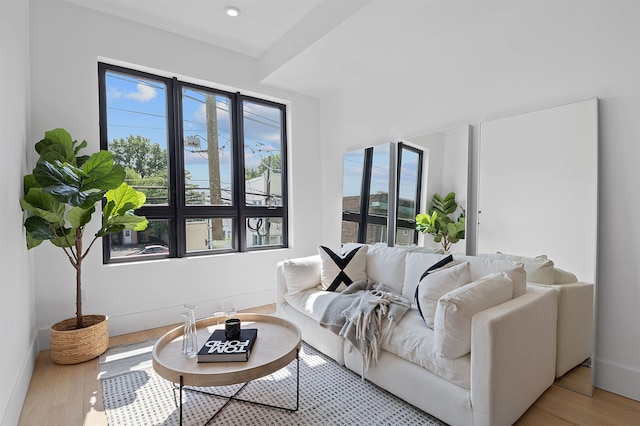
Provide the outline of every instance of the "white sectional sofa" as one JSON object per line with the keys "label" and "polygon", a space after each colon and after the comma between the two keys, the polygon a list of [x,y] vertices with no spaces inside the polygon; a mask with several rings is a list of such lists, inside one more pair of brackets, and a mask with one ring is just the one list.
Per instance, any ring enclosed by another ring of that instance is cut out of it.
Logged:
{"label": "white sectional sofa", "polygon": [[[442,339],[442,326],[436,331],[428,328],[416,306],[412,307],[391,330],[387,339],[383,341],[377,363],[364,370],[361,352],[347,341],[318,324],[324,309],[335,298],[341,297],[340,293],[326,291],[319,287],[322,263],[319,256],[288,260],[277,265],[277,315],[296,323],[302,331],[303,340],[348,368],[413,405],[451,425],[486,425],[496,426],[513,424],[554,381],[556,368],[556,343],[558,290],[526,285],[522,264],[513,261],[454,255],[455,262],[468,262],[471,279],[475,281],[489,274],[505,271],[513,282],[513,293],[507,301],[477,313],[470,318],[470,352],[453,359],[440,356],[436,333]],[[388,247],[376,244],[368,247],[366,258],[366,275],[369,280],[381,283],[412,301],[418,281],[425,270],[445,256],[441,254],[425,253],[417,248]]]}

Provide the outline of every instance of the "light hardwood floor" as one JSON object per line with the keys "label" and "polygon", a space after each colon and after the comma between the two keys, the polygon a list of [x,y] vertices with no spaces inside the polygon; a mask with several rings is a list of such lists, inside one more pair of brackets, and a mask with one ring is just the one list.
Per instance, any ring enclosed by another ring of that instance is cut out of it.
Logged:
{"label": "light hardwood floor", "polygon": [[[94,360],[71,366],[63,366],[55,364],[51,361],[48,351],[42,351],[37,358],[35,369],[24,404],[19,424],[21,426],[66,425],[107,426],[107,421],[103,406],[101,385],[97,378],[99,370],[98,361]],[[608,426],[625,425],[634,426],[640,424],[640,403],[597,388],[591,398],[553,384],[515,424],[520,426],[579,425]],[[110,338],[110,346],[134,343],[159,337],[177,325],[173,325]],[[275,309],[274,305],[267,305],[247,311],[262,313],[272,313]]]}

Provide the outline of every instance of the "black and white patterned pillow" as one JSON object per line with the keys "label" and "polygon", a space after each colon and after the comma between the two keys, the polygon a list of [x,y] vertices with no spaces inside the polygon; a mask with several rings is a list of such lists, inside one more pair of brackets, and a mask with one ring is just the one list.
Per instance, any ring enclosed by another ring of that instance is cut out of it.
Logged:
{"label": "black and white patterned pillow", "polygon": [[318,251],[322,261],[321,272],[321,283],[324,290],[331,291],[341,291],[354,282],[366,279],[366,257],[368,246],[360,246],[342,255],[337,254],[330,249],[324,246],[319,246]]}
{"label": "black and white patterned pillow", "polygon": [[433,329],[433,318],[427,319],[431,316],[429,312],[431,310],[421,305],[421,301],[424,302],[423,292],[425,291],[424,287],[429,284],[425,280],[430,273],[445,267],[453,262],[453,255],[448,255],[428,268],[421,276],[418,281],[418,285],[416,287],[414,298],[419,312],[429,327]]}

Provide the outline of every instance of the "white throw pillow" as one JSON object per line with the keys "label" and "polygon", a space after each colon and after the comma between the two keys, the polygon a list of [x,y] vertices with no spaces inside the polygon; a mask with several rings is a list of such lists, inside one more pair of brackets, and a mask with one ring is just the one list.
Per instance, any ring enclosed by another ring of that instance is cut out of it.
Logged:
{"label": "white throw pillow", "polygon": [[534,257],[530,257],[501,253],[485,253],[477,255],[480,257],[495,259],[515,261],[523,264],[526,274],[526,281],[534,283],[546,284],[550,285],[555,283],[554,267],[554,263],[552,260],[548,259],[546,255],[542,255]]}
{"label": "white throw pillow", "polygon": [[324,290],[331,291],[341,291],[354,282],[367,279],[366,270],[368,246],[360,246],[342,255],[337,254],[327,247],[321,246],[318,249],[321,260],[321,283]]}
{"label": "white throw pillow", "polygon": [[405,262],[404,279],[402,290],[402,296],[409,300],[414,300],[417,286],[423,273],[431,266],[445,257],[444,255],[427,253],[410,252],[406,256]]}
{"label": "white throw pillow", "polygon": [[440,298],[437,305],[434,324],[434,340],[436,353],[442,357],[454,359],[469,353],[471,349],[471,326],[472,318],[475,314],[512,299],[513,284],[507,273],[501,272],[492,274],[453,290]]}
{"label": "white throw pillow", "polygon": [[408,253],[408,247],[389,247],[385,244],[378,243],[368,247],[367,257],[366,274],[367,278],[375,282],[384,284],[398,294],[401,294],[404,280],[405,264],[405,259]]}
{"label": "white throw pillow", "polygon": [[474,281],[491,274],[499,272],[506,272],[513,283],[513,292],[512,297],[516,298],[526,293],[526,273],[522,263],[510,260],[481,258],[474,256],[454,255],[454,259],[460,262],[467,260],[470,264],[471,277]]}
{"label": "white throw pillow", "polygon": [[439,299],[444,295],[455,289],[471,282],[470,270],[468,261],[464,263],[449,265],[431,272],[424,277],[419,283],[417,288],[415,300],[419,311],[429,328],[433,329],[435,314]]}
{"label": "white throw pillow", "polygon": [[554,267],[554,284],[564,284],[577,283],[578,281],[576,275],[570,272],[563,270],[560,268]]}
{"label": "white throw pillow", "polygon": [[287,293],[292,294],[296,294],[302,291],[316,287],[321,283],[321,258],[317,255],[307,257],[285,260],[283,263],[283,271],[285,276],[287,287]]}

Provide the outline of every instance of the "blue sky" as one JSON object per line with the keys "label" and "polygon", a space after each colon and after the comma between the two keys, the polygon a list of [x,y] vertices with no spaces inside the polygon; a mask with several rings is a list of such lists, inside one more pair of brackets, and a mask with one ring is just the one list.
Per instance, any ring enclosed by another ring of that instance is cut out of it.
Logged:
{"label": "blue sky", "polygon": [[[343,196],[349,196],[360,195],[364,160],[364,149],[346,153],[344,157],[344,171]],[[389,180],[389,166],[390,144],[383,144],[374,147],[371,182],[371,193],[381,192],[388,192]],[[404,150],[400,181],[400,198],[414,199],[416,190],[417,166],[418,155],[409,151]]]}
{"label": "blue sky", "polygon": [[[167,145],[167,114],[166,103],[167,89],[163,83],[110,72],[106,76],[108,116],[108,141],[139,134],[166,149]],[[245,101],[244,109],[245,163],[247,168],[256,168],[262,159],[272,153],[279,153],[281,144],[280,135],[281,122],[279,109]],[[200,148],[186,147],[184,154],[185,160],[185,168],[191,173],[192,181],[202,187],[208,187],[208,168],[206,135],[206,105],[204,92],[185,88],[183,92],[183,128],[185,137],[196,136],[201,142]],[[224,96],[216,96],[221,182],[231,184],[231,159],[229,99]]]}

